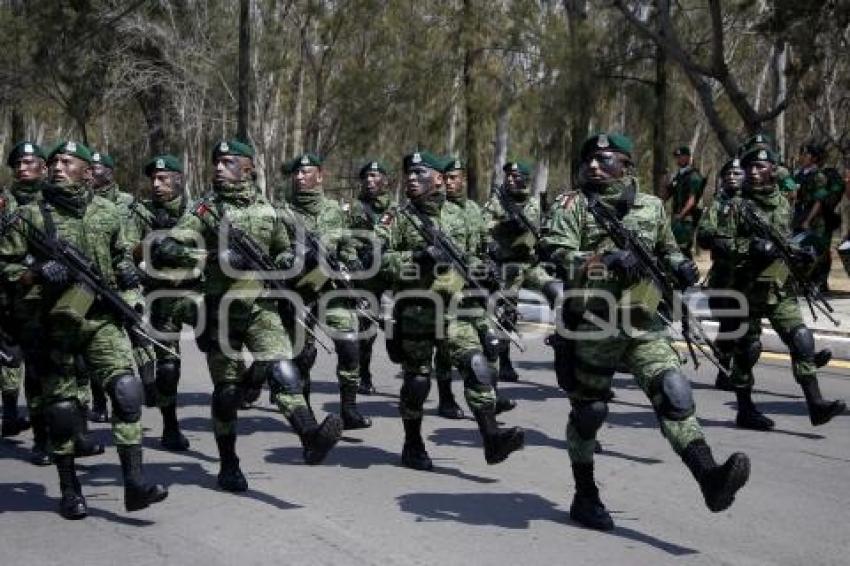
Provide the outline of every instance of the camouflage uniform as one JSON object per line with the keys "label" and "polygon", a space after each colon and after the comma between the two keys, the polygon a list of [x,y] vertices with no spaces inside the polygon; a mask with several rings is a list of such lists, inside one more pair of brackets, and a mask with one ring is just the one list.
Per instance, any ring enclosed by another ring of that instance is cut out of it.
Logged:
{"label": "camouflage uniform", "polygon": [[[62,496],[60,511],[66,518],[80,518],[86,515],[85,503],[76,476],[74,461],[75,447],[74,439],[80,424],[79,388],[77,382],[77,358],[82,359],[92,376],[110,395],[113,407],[112,436],[121,460],[125,489],[125,507],[130,511],[141,509],[166,498],[167,492],[160,486],[146,484],[142,477],[141,381],[134,374],[131,347],[126,333],[115,318],[94,300],[85,301],[86,293],[76,285],[59,287],[49,284],[28,289],[26,298],[38,301],[43,327],[24,328],[26,363],[34,368],[40,378],[51,451],[59,473]],[[133,271],[129,245],[124,235],[124,217],[113,204],[88,192],[84,185],[69,185],[48,187],[41,203],[25,205],[19,209],[20,216],[47,234],[53,234],[76,246],[91,260],[110,287],[116,287],[123,276]],[[6,260],[6,277],[15,282],[27,272],[31,263],[37,271],[50,263],[17,231],[13,231],[0,245],[0,256]],[[62,142],[53,152],[86,158],[91,154],[79,144]],[[30,232],[29,224],[21,222],[21,231]]]}
{"label": "camouflage uniform", "polygon": [[700,204],[706,180],[698,171],[690,165],[679,170],[672,180],[668,188],[669,194],[672,199],[672,215],[677,215],[684,207],[690,196],[694,196],[696,200],[694,206],[685,218],[679,219],[674,218],[672,222],[672,232],[681,252],[688,258],[692,257],[692,249],[695,229],[699,221]]}
{"label": "camouflage uniform", "polygon": [[[382,266],[398,292],[413,292],[414,296],[396,297],[392,338],[396,345],[403,372],[400,411],[405,428],[405,444],[401,460],[405,465],[419,469],[430,469],[432,465],[421,437],[423,406],[429,392],[433,357],[438,339],[445,337],[449,356],[463,378],[466,402],[478,422],[485,446],[485,457],[488,463],[497,463],[522,446],[524,433],[519,429],[499,430],[495,421],[496,397],[493,388],[495,373],[482,348],[482,340],[476,327],[477,315],[463,316],[449,308],[451,301],[459,299],[465,284],[461,276],[447,264],[418,259],[429,253],[428,244],[406,214],[401,212],[396,215],[385,215],[377,231],[384,243]],[[431,186],[432,193],[411,203],[415,206],[474,263],[478,234],[472,230],[462,209],[446,201],[444,188]],[[438,172],[442,170],[442,161],[427,152],[417,152],[405,158],[405,171],[421,167]],[[443,316],[438,316],[437,307],[440,303],[445,307]]]}
{"label": "camouflage uniform", "polygon": [[[607,417],[613,375],[620,365],[627,367],[651,403],[665,438],[698,480],[710,510],[718,511],[730,506],[733,496],[748,478],[749,463],[745,455],[735,455],[721,467],[715,463],[697,418],[689,381],[680,369],[680,360],[662,321],[657,315],[659,293],[651,283],[638,279],[640,272],[634,270],[631,251],[619,250],[589,210],[588,198],[597,199],[658,258],[661,264],[683,281],[696,278],[696,266],[683,256],[672,234],[662,201],[657,197],[638,192],[636,179],[624,174],[625,168],[615,169],[618,162],[631,162],[631,140],[621,135],[596,134],[584,143],[581,154],[583,163],[580,178],[588,173],[609,172],[608,182],[592,185],[590,181],[579,190],[561,194],[550,212],[541,245],[564,278],[564,286],[571,292],[563,308],[565,327],[570,333],[559,332],[556,350],[556,370],[559,384],[567,391],[572,407],[566,429],[567,446],[576,483],[576,492],[570,512],[575,521],[603,531],[613,528],[613,521],[600,500],[592,469],[597,432]],[[606,321],[604,329],[583,316],[587,311]]]}

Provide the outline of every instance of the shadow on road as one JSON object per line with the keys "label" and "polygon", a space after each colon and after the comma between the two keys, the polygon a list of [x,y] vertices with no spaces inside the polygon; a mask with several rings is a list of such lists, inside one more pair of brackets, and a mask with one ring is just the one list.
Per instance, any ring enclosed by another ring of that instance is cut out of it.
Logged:
{"label": "shadow on road", "polygon": [[[454,521],[470,525],[502,527],[508,529],[530,529],[532,521],[549,521],[577,528],[583,528],[569,521],[568,514],[551,501],[536,494],[526,493],[509,493],[505,494],[493,493],[414,493],[400,496],[396,499],[401,510],[415,515],[423,520],[438,521]],[[618,527],[608,535],[624,538],[652,546],[669,554],[676,556],[695,554],[700,551],[662,540],[628,527]]]}

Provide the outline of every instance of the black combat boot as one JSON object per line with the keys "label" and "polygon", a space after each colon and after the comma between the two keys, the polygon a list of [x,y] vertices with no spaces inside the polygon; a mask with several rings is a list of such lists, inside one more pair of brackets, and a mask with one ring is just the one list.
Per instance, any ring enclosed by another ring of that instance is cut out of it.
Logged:
{"label": "black combat boot", "polygon": [[572,469],[576,487],[576,491],[570,509],[570,515],[571,519],[588,528],[605,531],[611,530],[615,527],[612,518],[599,497],[599,492],[594,480],[594,463],[572,463]]}
{"label": "black combat boot", "polygon": [[752,388],[735,389],[738,407],[736,419],[736,426],[740,428],[761,431],[768,431],[773,429],[775,425],[774,421],[758,411],[752,400]]}
{"label": "black combat boot", "polygon": [[811,423],[815,426],[826,424],[834,417],[844,412],[846,408],[845,402],[840,400],[828,401],[823,399],[817,378],[813,377],[801,385],[805,396],[809,413]]}
{"label": "black combat boot", "polygon": [[248,483],[239,466],[239,460],[236,454],[235,448],[236,438],[235,434],[216,436],[216,442],[218,447],[220,459],[220,470],[217,479],[218,484],[221,489],[230,492],[245,492],[248,488]]}
{"label": "black combat boot", "polygon": [[71,520],[84,519],[87,514],[87,508],[85,499],[82,494],[80,484],[76,474],[74,456],[72,455],[57,455],[54,456],[59,477],[60,485],[61,498],[59,506],[59,513],[63,518]]}
{"label": "black combat boot", "polygon": [[[731,380],[730,376],[725,372],[719,369],[716,378],[714,387],[719,390],[726,391],[735,391],[734,385]],[[730,367],[727,362],[726,367]]]}
{"label": "black combat boot", "polygon": [[6,391],[2,393],[2,406],[3,410],[2,425],[2,437],[12,437],[30,428],[31,424],[28,418],[19,415],[18,406],[18,401],[19,393],[17,389],[13,391]]}
{"label": "black combat boot", "polygon": [[299,406],[294,409],[290,417],[290,424],[299,436],[302,443],[305,462],[310,465],[315,465],[321,463],[329,452],[336,444],[341,436],[343,428],[342,420],[338,416],[330,414],[326,416],[320,426],[312,411],[307,406]]}
{"label": "black combat boot", "polygon": [[109,414],[107,402],[107,396],[103,388],[98,384],[93,381],[91,384],[92,398],[92,403],[87,416],[89,421],[97,423],[105,423],[109,422]]}
{"label": "black combat boot", "polygon": [[40,466],[46,466],[52,464],[52,459],[47,449],[47,441],[48,441],[46,424],[44,416],[40,414],[32,414],[31,419],[33,434],[33,447],[30,461],[33,465]]}
{"label": "black combat boot", "polygon": [[706,505],[713,512],[719,512],[725,510],[733,503],[736,492],[743,487],[749,478],[750,470],[750,461],[746,454],[738,452],[731,455],[721,467],[714,460],[711,450],[704,440],[699,439],[690,443],[680,455],[683,461],[698,482],[702,491]]}
{"label": "black combat boot", "polygon": [[140,510],[146,508],[150,505],[158,503],[167,498],[168,492],[166,488],[158,484],[147,484],[144,480],[142,470],[142,445],[132,445],[128,446],[117,446],[124,479],[124,497],[125,509],[129,512]]}
{"label": "black combat boot", "polygon": [[80,458],[100,455],[104,453],[105,449],[103,445],[94,441],[90,436],[88,426],[88,408],[78,403],[78,412],[74,437],[74,444],[75,456]]}
{"label": "black combat boot", "polygon": [[499,391],[498,384],[494,382],[493,387],[494,393],[496,397],[495,414],[499,414],[513,410],[517,405],[515,401],[504,395]]}
{"label": "black combat boot", "polygon": [[188,450],[190,445],[189,440],[181,433],[176,414],[176,404],[171,404],[160,408],[163,420],[163,431],[161,439],[161,446],[166,449],[179,452]]}
{"label": "black combat boot", "polygon": [[350,430],[361,429],[370,427],[372,423],[371,419],[362,415],[358,410],[356,405],[357,387],[351,384],[340,384],[340,411],[344,430]]}
{"label": "black combat boot", "polygon": [[464,412],[456,401],[451,388],[451,377],[445,379],[437,379],[439,401],[438,406],[438,414],[444,418],[456,420],[464,418]]}
{"label": "black combat boot", "polygon": [[514,368],[510,356],[510,344],[508,343],[506,347],[503,347],[499,353],[499,369],[498,380],[501,382],[517,382],[519,378],[517,373]]}
{"label": "black combat boot", "polygon": [[422,417],[414,419],[402,419],[405,432],[405,441],[403,447],[401,460],[403,466],[413,469],[423,471],[428,471],[433,468],[433,464],[425,448],[424,442],[421,435]]}
{"label": "black combat boot", "polygon": [[495,419],[495,411],[493,407],[479,409],[473,412],[483,439],[485,459],[488,464],[496,464],[505,460],[511,452],[521,449],[524,443],[524,431],[518,427],[513,427],[506,429],[500,429]]}

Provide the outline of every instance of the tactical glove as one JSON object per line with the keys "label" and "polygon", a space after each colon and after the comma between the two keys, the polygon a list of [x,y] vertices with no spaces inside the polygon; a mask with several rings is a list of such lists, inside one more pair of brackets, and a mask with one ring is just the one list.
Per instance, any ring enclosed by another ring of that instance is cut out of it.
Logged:
{"label": "tactical glove", "polygon": [[185,252],[185,246],[173,238],[167,237],[158,241],[155,240],[152,244],[153,251],[152,256],[152,261],[153,267],[158,269],[170,267],[179,267],[179,259]]}
{"label": "tactical glove", "polygon": [[233,270],[240,271],[244,271],[249,269],[248,260],[240,253],[232,249],[228,248],[219,253],[219,261],[222,266],[229,265]]}
{"label": "tactical glove", "polygon": [[624,284],[629,285],[638,281],[641,277],[640,264],[636,256],[631,252],[627,250],[618,250],[607,252],[602,256],[601,261],[607,270],[612,271]]}
{"label": "tactical glove", "polygon": [[793,256],[795,261],[804,267],[809,267],[817,262],[818,256],[819,255],[813,246],[806,246],[794,251]]}
{"label": "tactical glove", "polygon": [[425,249],[414,251],[411,257],[414,262],[421,265],[433,265],[439,263],[448,263],[449,261],[448,257],[443,253],[441,249],[433,245],[429,245]]}
{"label": "tactical glove", "polygon": [[42,281],[46,284],[60,288],[67,286],[70,282],[70,275],[67,268],[60,262],[51,259],[38,265],[36,271]]}
{"label": "tactical glove", "polygon": [[136,288],[141,285],[141,277],[137,270],[131,267],[125,267],[116,271],[116,282],[119,290],[127,290]]}
{"label": "tactical glove", "polygon": [[695,261],[688,259],[686,259],[677,265],[675,274],[683,288],[687,288],[696,284],[699,278],[699,271]]}
{"label": "tactical glove", "polygon": [[779,251],[773,242],[767,239],[758,237],[754,237],[750,242],[749,247],[749,251],[750,255],[761,260],[772,260],[779,256]]}

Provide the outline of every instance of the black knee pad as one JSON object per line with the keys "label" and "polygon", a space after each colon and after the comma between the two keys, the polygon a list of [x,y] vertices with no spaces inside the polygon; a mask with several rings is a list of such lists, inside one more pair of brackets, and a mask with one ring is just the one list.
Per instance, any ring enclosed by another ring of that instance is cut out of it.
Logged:
{"label": "black knee pad", "polygon": [[360,345],[354,334],[345,334],[334,340],[335,350],[337,355],[338,365],[341,370],[355,370],[359,365],[360,360],[359,347]]}
{"label": "black knee pad", "polygon": [[755,366],[762,352],[762,344],[759,340],[754,340],[738,346],[736,354],[735,361],[741,371],[748,372]]}
{"label": "black knee pad", "polygon": [[485,386],[492,387],[496,379],[496,373],[494,369],[482,352],[478,351],[473,351],[466,354],[461,361],[459,370],[464,377],[465,386],[470,387]]}
{"label": "black knee pad", "polygon": [[138,422],[141,417],[143,401],[144,401],[144,390],[141,379],[132,374],[123,374],[114,378],[111,383],[108,391],[113,407],[113,411],[116,416],[121,422],[132,423]]}
{"label": "black knee pad", "polygon": [[176,395],[180,376],[180,359],[166,359],[156,361],[156,387],[158,392],[163,395],[170,396]]}
{"label": "black knee pad", "polygon": [[547,282],[543,287],[542,292],[543,296],[546,298],[549,304],[550,308],[554,308],[559,302],[564,293],[564,285],[562,281],[556,280]]}
{"label": "black knee pad", "polygon": [[590,401],[576,402],[573,406],[569,418],[581,438],[588,440],[595,438],[595,434],[601,427],[608,415],[608,403],[601,401]]}
{"label": "black knee pad", "polygon": [[215,419],[224,422],[236,421],[237,413],[242,401],[242,394],[241,389],[236,383],[228,382],[214,387],[212,398],[212,414]]}
{"label": "black knee pad", "polygon": [[802,361],[814,361],[815,353],[815,346],[813,333],[806,325],[798,325],[790,331],[788,336],[790,353]]}
{"label": "black knee pad", "polygon": [[64,399],[47,405],[44,410],[44,416],[48,428],[48,432],[51,442],[57,445],[67,442],[72,438],[76,432],[79,425],[80,414],[79,409],[79,402],[75,399]]}
{"label": "black knee pad", "polygon": [[315,363],[318,353],[316,345],[311,342],[305,342],[304,346],[294,359],[294,362],[302,374],[307,375],[310,371]]}
{"label": "black knee pad", "polygon": [[292,360],[281,360],[273,362],[265,362],[268,366],[267,374],[270,386],[273,393],[279,393],[281,392],[294,395],[301,394],[304,386],[301,372],[297,364]]}
{"label": "black knee pad", "polygon": [[495,362],[497,359],[502,347],[498,334],[493,329],[487,328],[479,329],[478,333],[484,356],[489,360]]}
{"label": "black knee pad", "polygon": [[401,402],[406,406],[412,409],[417,410],[421,409],[428,396],[431,385],[431,380],[429,375],[417,374],[410,373],[404,375],[400,394]]}
{"label": "black knee pad", "polygon": [[678,369],[668,369],[662,373],[660,381],[661,396],[662,398],[660,410],[661,415],[671,420],[678,421],[684,420],[694,414],[695,408],[690,382],[686,376]]}

